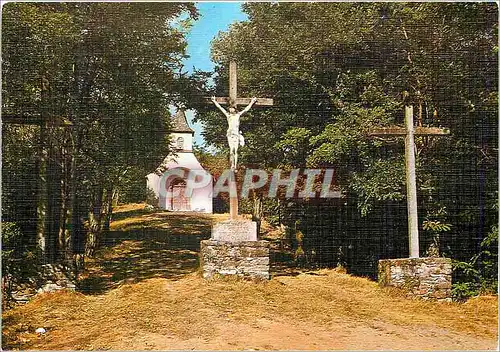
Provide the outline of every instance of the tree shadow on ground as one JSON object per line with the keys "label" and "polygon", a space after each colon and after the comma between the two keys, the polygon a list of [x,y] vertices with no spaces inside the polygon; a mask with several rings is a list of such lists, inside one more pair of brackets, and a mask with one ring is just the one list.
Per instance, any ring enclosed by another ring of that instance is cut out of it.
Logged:
{"label": "tree shadow on ground", "polygon": [[[133,283],[152,278],[164,278],[174,280],[179,279],[190,273],[197,271],[199,267],[199,257],[200,241],[210,237],[213,222],[223,220],[225,215],[210,215],[195,213],[161,212],[149,212],[139,205],[134,206],[114,214],[111,229],[101,244],[101,249],[97,252],[95,257],[86,260],[84,273],[80,276],[77,285],[79,291],[88,294],[100,294],[126,283]],[[309,269],[300,266],[294,259],[292,250],[281,247],[279,240],[264,238],[270,241],[271,248],[270,255],[270,270],[272,276],[295,275]]]}
{"label": "tree shadow on ground", "polygon": [[147,210],[143,207],[139,208],[134,208],[129,210],[117,212],[113,212],[112,215],[112,220],[115,221],[122,220],[127,218],[136,217],[144,215],[151,214],[151,211]]}
{"label": "tree shadow on ground", "polygon": [[270,240],[270,273],[272,277],[283,276],[296,276],[301,273],[309,271],[311,269],[309,267],[302,265],[294,259],[293,251],[288,249],[281,248],[281,246],[275,241]]}
{"label": "tree shadow on ground", "polygon": [[[126,224],[111,227],[111,231],[106,237],[95,257],[87,261],[85,271],[78,281],[78,290],[87,294],[100,294],[126,283],[138,282],[151,278],[165,278],[175,280],[198,270],[199,263],[198,256],[201,240],[210,238],[212,219],[210,215],[179,213],[158,213],[127,211],[128,216],[118,217],[119,220],[127,220]],[[118,221],[116,216],[113,221]]]}

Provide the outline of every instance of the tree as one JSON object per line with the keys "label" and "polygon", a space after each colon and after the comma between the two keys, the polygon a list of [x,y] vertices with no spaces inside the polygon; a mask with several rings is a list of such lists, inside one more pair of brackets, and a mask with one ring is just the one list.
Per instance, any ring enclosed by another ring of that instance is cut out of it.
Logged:
{"label": "tree", "polygon": [[[42,136],[39,143],[42,162],[39,166],[42,182],[38,183],[37,193],[42,200],[39,204],[39,237],[43,240],[46,262],[57,260],[56,253],[64,257],[66,251],[75,252],[84,251],[91,256],[98,247],[111,210],[110,204],[113,193],[125,179],[124,175],[131,170],[142,170],[144,175],[157,165],[168,152],[167,134],[169,130],[168,105],[180,100],[177,85],[186,82],[178,75],[185,52],[187,21],[197,17],[196,7],[188,3],[10,3],[3,8],[3,114],[22,120],[32,116],[41,116],[44,122],[40,128],[20,128],[30,142]],[[4,143],[4,153],[14,150],[18,141],[12,140],[10,145]],[[7,194],[13,194],[19,186],[11,183]],[[21,200],[14,197],[11,215]],[[63,120],[66,128],[55,122]],[[179,22],[182,15],[189,20]],[[158,141],[153,148],[150,141]]]}
{"label": "tree", "polygon": [[[234,25],[214,41],[212,53],[216,66],[215,88],[207,94],[225,95],[229,59],[238,61],[239,86],[246,96],[273,96],[276,106],[266,111],[252,111],[241,126],[249,147],[241,150],[241,163],[286,167],[334,167],[338,183],[347,197],[347,214],[342,215],[343,228],[357,228],[369,218],[373,221],[384,217],[391,224],[404,223],[404,173],[401,140],[386,144],[366,137],[372,127],[402,123],[402,92],[410,91],[410,103],[416,106],[418,124],[450,127],[452,137],[437,140],[422,138],[418,140],[418,181],[421,215],[429,221],[438,221],[432,216],[444,207],[445,211],[439,221],[451,226],[442,237],[441,250],[455,256],[467,256],[467,245],[478,246],[498,215],[486,205],[497,200],[497,125],[498,31],[496,6],[485,3],[417,3],[413,4],[393,3],[366,4],[356,3],[249,3],[242,6],[250,19]],[[220,117],[199,107],[198,118],[205,126],[205,139],[217,146],[223,144]],[[391,238],[384,244],[374,242],[373,256],[406,255],[405,242]],[[467,226],[463,225],[466,207],[472,215]],[[351,213],[352,205],[365,216],[365,220]],[[428,243],[435,233],[429,230]],[[393,227],[403,234],[407,229]],[[388,210],[395,218],[387,219]],[[472,190],[466,195],[462,193],[466,188]],[[333,257],[334,249],[326,255]]]}

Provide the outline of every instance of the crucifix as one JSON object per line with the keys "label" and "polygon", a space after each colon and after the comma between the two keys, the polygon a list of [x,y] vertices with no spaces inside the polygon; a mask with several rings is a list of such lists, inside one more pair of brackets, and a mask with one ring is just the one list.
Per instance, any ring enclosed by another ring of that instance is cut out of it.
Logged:
{"label": "crucifix", "polygon": [[[235,220],[238,216],[238,201],[236,183],[234,174],[237,167],[237,154],[238,146],[244,146],[244,139],[239,129],[240,117],[249,110],[253,105],[258,106],[273,106],[273,99],[265,98],[237,98],[237,67],[236,62],[231,61],[229,67],[229,97],[212,97],[211,101],[223,112],[227,119],[228,127],[226,135],[230,149],[231,174],[229,182],[230,196],[230,219]],[[247,105],[242,111],[238,112],[237,105]],[[225,104],[229,106],[227,111],[221,106]]]}
{"label": "crucifix", "polygon": [[405,127],[394,126],[396,127],[374,128],[368,135],[381,137],[398,136],[405,136],[405,168],[406,178],[407,200],[408,223],[409,239],[409,251],[410,258],[419,258],[419,243],[418,222],[417,201],[416,182],[415,159],[415,149],[414,136],[438,136],[449,135],[450,131],[446,128],[426,127],[415,127],[413,120],[413,105],[405,105]]}

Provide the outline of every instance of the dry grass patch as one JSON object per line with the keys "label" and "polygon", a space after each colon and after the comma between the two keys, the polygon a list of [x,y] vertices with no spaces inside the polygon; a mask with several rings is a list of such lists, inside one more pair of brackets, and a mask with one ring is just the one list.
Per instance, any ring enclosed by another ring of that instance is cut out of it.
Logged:
{"label": "dry grass patch", "polygon": [[187,212],[178,212],[162,211],[152,212],[145,209],[145,203],[135,203],[117,206],[113,208],[113,220],[111,224],[111,231],[125,231],[149,228],[157,228],[162,230],[169,229],[173,234],[180,230],[183,234],[185,228],[189,228],[193,229],[192,225],[211,225],[215,222],[221,221],[229,219],[229,214],[211,214]]}
{"label": "dry grass patch", "polygon": [[[464,303],[439,303],[407,299],[398,291],[379,288],[375,282],[332,270],[320,270],[293,276],[280,276],[268,281],[249,281],[233,277],[204,280],[199,275],[197,258],[200,240],[209,236],[212,221],[226,219],[228,214],[216,216],[162,212],[156,213],[145,212],[143,203],[117,207],[109,241],[96,258],[87,262],[87,272],[81,279],[79,288],[90,294],[62,292],[40,295],[32,302],[3,313],[3,347],[10,349],[247,349],[409,349],[413,348],[450,349],[490,348],[496,344],[497,328],[497,297],[480,297]],[[48,332],[40,336],[34,333],[37,327],[44,327]]]}
{"label": "dry grass patch", "polygon": [[[310,326],[337,329],[347,326],[354,327],[362,323],[375,329],[388,324],[398,325],[409,331],[431,327],[452,330],[460,334],[467,334],[480,338],[495,338],[497,329],[497,297],[480,297],[463,304],[426,302],[398,297],[378,288],[373,282],[328,270],[321,270],[312,275],[304,274],[294,277],[279,277],[269,281],[255,282],[232,278],[221,278],[205,281],[195,273],[176,281],[161,279],[152,279],[135,284],[126,284],[99,296],[86,296],[75,293],[59,293],[42,295],[25,306],[7,312],[4,316],[4,343],[6,347],[55,349],[100,348],[116,347],[132,336],[152,333],[184,340],[192,338],[209,339],[225,332],[216,330],[225,323],[251,325],[260,320],[295,323],[305,323]],[[45,337],[37,337],[33,330],[42,326],[49,330]]]}

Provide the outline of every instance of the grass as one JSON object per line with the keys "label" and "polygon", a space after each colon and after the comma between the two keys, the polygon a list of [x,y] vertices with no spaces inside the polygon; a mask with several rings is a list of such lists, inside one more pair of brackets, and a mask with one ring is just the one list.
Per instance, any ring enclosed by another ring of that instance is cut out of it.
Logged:
{"label": "grass", "polygon": [[[482,297],[471,300],[464,304],[450,303],[437,303],[407,299],[387,290],[380,289],[372,281],[329,270],[321,270],[314,275],[304,274],[293,277],[279,277],[267,282],[252,282],[236,279],[221,278],[208,281],[203,280],[197,273],[190,274],[179,280],[151,279],[133,284],[126,284],[99,296],[87,296],[80,293],[59,292],[40,296],[25,306],[6,313],[5,318],[4,343],[6,348],[101,349],[124,347],[121,343],[122,337],[153,333],[183,339],[197,338],[208,339],[214,334],[214,325],[226,321],[237,323],[251,324],[257,320],[304,322],[311,325],[331,329],[357,324],[361,321],[372,327],[391,324],[412,330],[428,327],[451,330],[457,333],[494,340],[496,336],[496,297]],[[47,339],[38,337],[32,332],[40,325],[48,329]]]}
{"label": "grass", "polygon": [[[379,288],[375,282],[333,270],[322,270],[291,276],[277,276],[268,281],[248,281],[236,278],[202,279],[197,270],[197,253],[200,239],[209,236],[213,216],[144,212],[137,205],[120,208],[114,221],[110,241],[94,260],[87,264],[87,272],[80,282],[81,292],[60,292],[40,295],[25,305],[3,313],[3,347],[9,349],[279,349],[386,349],[439,348],[468,349],[496,347],[497,327],[497,296],[485,296],[472,299],[463,304],[431,302],[404,298],[399,291]],[[44,327],[48,332],[40,336],[34,332],[37,327]]]}
{"label": "grass", "polygon": [[149,212],[144,209],[144,204],[128,204],[114,209],[113,218],[110,229],[102,248],[97,254],[95,258],[86,261],[86,271],[80,278],[78,285],[80,291],[90,294],[100,294],[110,289],[115,288],[124,283],[130,283],[156,277],[165,277],[171,279],[177,279],[189,273],[196,271],[198,266],[198,253],[200,240],[209,238],[213,220],[225,218],[224,214],[215,217],[211,215],[167,212]]}

